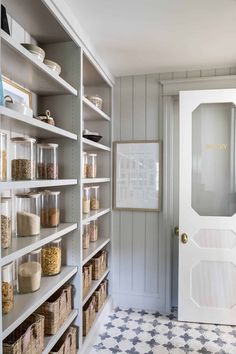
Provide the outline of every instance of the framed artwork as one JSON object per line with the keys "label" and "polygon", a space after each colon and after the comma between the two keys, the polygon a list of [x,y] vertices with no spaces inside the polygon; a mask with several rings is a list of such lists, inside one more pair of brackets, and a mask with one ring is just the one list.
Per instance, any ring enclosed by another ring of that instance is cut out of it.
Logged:
{"label": "framed artwork", "polygon": [[121,210],[159,211],[161,210],[161,185],[162,163],[162,145],[160,141],[128,141],[124,142],[114,142],[114,176],[113,203],[114,209]]}
{"label": "framed artwork", "polygon": [[20,85],[3,76],[2,75],[2,80],[4,97],[6,96],[10,96],[13,100],[15,102],[23,103],[29,107],[32,108],[32,94],[31,92]]}

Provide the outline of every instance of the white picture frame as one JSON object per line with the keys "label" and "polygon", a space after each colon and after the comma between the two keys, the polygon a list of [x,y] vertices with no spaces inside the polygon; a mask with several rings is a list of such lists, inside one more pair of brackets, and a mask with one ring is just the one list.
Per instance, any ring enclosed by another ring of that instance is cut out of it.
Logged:
{"label": "white picture frame", "polygon": [[13,100],[14,102],[23,103],[30,108],[32,108],[32,93],[28,90],[17,83],[9,79],[4,76],[2,76],[3,92],[4,97],[6,96],[10,96]]}
{"label": "white picture frame", "polygon": [[113,146],[114,156],[114,174],[113,197],[113,208],[117,210],[129,210],[152,211],[161,211],[161,186],[162,164],[162,143],[158,140],[154,141],[134,141],[114,142]]}

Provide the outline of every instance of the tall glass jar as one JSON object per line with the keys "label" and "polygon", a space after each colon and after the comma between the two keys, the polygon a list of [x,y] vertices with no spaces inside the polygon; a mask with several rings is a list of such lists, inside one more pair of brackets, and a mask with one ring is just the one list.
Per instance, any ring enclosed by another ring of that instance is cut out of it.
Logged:
{"label": "tall glass jar", "polygon": [[44,275],[49,276],[55,275],[60,273],[61,269],[61,238],[59,238],[45,245],[42,249],[41,259],[42,261],[42,271]]}
{"label": "tall glass jar", "polygon": [[7,177],[7,134],[0,132],[0,181],[6,181]]}
{"label": "tall glass jar", "polygon": [[86,214],[90,213],[90,187],[84,187],[83,190],[83,200],[82,209],[84,214]]}
{"label": "tall glass jar", "polygon": [[87,177],[90,178],[96,178],[97,174],[97,154],[88,154],[88,158],[87,173]]}
{"label": "tall glass jar", "polygon": [[37,144],[37,178],[40,179],[58,179],[58,144],[53,144],[45,143],[43,144]]}
{"label": "tall glass jar", "polygon": [[9,197],[1,197],[0,201],[0,205],[1,225],[1,247],[4,249],[8,248],[11,246],[12,238],[12,199]]}
{"label": "tall glass jar", "polygon": [[83,152],[82,161],[82,169],[83,167],[82,174],[82,178],[87,178],[87,169],[88,161],[88,157],[86,152]]}
{"label": "tall glass jar", "polygon": [[36,156],[36,140],[32,138],[15,137],[11,139],[13,147],[13,158],[11,162],[11,174],[13,180],[33,180],[37,177],[35,176]]}
{"label": "tall glass jar", "polygon": [[40,234],[40,193],[29,193],[27,194],[17,194],[16,197],[16,236],[32,236]]}
{"label": "tall glass jar", "polygon": [[83,249],[88,249],[89,247],[90,239],[89,228],[90,224],[89,222],[83,225]]}
{"label": "tall glass jar", "polygon": [[57,227],[60,223],[60,191],[45,191],[41,193],[41,225],[44,227]]}
{"label": "tall glass jar", "polygon": [[14,296],[13,277],[13,262],[6,265],[2,266],[2,313],[5,314],[9,313],[12,309],[14,305]]}
{"label": "tall glass jar", "polygon": [[17,291],[20,293],[29,293],[37,291],[40,287],[41,281],[41,275],[42,271],[41,264],[41,248],[21,257],[17,260]]}
{"label": "tall glass jar", "polygon": [[90,238],[90,242],[96,242],[98,238],[98,222],[96,218],[95,220],[91,220],[89,230]]}
{"label": "tall glass jar", "polygon": [[98,210],[99,208],[99,186],[95,186],[91,187],[91,210]]}

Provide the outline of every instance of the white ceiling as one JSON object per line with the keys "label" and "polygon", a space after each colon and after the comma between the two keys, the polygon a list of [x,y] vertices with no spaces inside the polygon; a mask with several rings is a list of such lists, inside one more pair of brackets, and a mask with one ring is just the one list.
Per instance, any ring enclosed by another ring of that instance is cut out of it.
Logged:
{"label": "white ceiling", "polygon": [[101,0],[97,1],[91,0],[67,0],[67,4],[71,7],[75,15],[92,42],[98,54],[103,60],[113,75],[118,76],[133,74],[183,70],[190,69],[206,68],[236,65],[236,0]]}

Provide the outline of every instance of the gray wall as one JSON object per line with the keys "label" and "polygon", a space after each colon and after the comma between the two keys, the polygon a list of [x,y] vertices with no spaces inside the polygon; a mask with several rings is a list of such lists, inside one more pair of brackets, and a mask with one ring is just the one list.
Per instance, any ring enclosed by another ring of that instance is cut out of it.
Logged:
{"label": "gray wall", "polygon": [[[163,311],[167,311],[170,304],[170,295],[172,287],[172,305],[177,306],[177,287],[178,243],[177,238],[173,237],[172,228],[178,221],[178,104],[176,104],[176,118],[173,137],[168,137],[168,124],[162,120],[161,89],[158,80],[236,74],[236,68],[221,68],[209,70],[143,75],[117,78],[114,95],[114,141],[153,139],[161,139],[164,145],[163,158],[164,169],[163,186],[163,207],[161,213],[151,212],[113,211],[113,291],[115,305]],[[168,183],[169,174],[173,172],[168,170],[166,162],[169,157],[169,149],[173,149],[173,154],[176,177],[171,188]],[[172,261],[172,270],[169,269],[169,256]],[[175,209],[168,212],[168,208]],[[173,203],[168,203],[171,198]],[[170,280],[170,272],[172,272],[172,276]]]}

